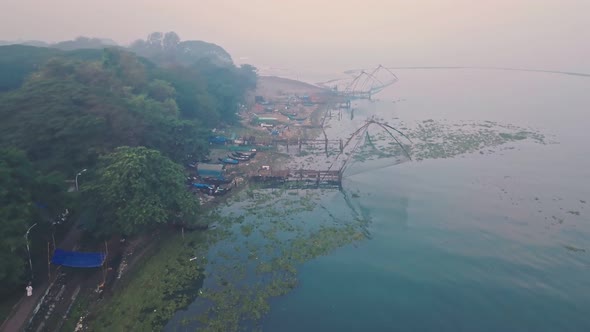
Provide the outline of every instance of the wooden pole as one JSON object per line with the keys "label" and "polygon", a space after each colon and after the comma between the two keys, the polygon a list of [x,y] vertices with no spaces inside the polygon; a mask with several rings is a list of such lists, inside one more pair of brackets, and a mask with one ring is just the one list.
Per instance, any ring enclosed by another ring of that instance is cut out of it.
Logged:
{"label": "wooden pole", "polygon": [[104,261],[102,266],[103,276],[103,282],[101,286],[104,287],[106,284],[106,266],[105,268],[106,262],[106,258],[105,261]]}
{"label": "wooden pole", "polygon": [[104,241],[105,247],[105,255],[102,266],[103,276],[103,283],[99,286],[104,287],[106,284],[106,274],[107,272],[106,267],[107,269],[106,265],[108,254],[108,245],[106,240]]}
{"label": "wooden pole", "polygon": [[48,278],[49,282],[51,280],[50,259],[50,242],[48,241],[47,240],[48,257]]}

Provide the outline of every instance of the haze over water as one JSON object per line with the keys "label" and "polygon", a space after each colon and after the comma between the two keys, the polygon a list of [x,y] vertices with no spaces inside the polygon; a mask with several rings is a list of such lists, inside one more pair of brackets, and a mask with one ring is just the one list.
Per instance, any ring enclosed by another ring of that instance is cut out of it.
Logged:
{"label": "haze over water", "polygon": [[291,294],[273,301],[263,329],[272,331],[590,331],[590,319],[586,312],[590,302],[590,165],[589,133],[586,129],[590,104],[589,78],[550,74],[481,70],[395,70],[401,81],[376,96],[381,102],[358,105],[351,128],[373,115],[384,118],[394,125],[400,120],[409,125],[426,120],[455,124],[468,120],[497,122],[537,130],[545,135],[545,145],[522,141],[452,158],[417,161],[390,166],[382,160],[356,163],[343,183],[346,192],[359,192],[358,207],[371,221],[369,228],[372,238],[355,247],[349,246],[304,264],[299,272],[300,284]]}
{"label": "haze over water", "polygon": [[[345,192],[358,194],[353,206],[368,219],[371,238],[302,264],[299,273],[299,285],[291,294],[274,299],[263,326],[266,331],[590,331],[590,152],[589,143],[590,78],[533,72],[455,69],[393,70],[401,80],[375,97],[383,102],[357,104],[354,119],[343,125],[351,132],[374,114],[394,125],[401,121],[410,128],[431,119],[449,129],[468,121],[492,121],[537,131],[545,135],[545,145],[525,140],[443,159],[428,159],[397,164],[383,160],[358,162],[349,169],[344,182]],[[492,66],[590,73],[590,45],[588,41],[590,0],[501,0],[490,2],[461,0],[337,1],[199,1],[169,0],[89,1],[57,0],[45,3],[35,0],[8,0],[0,6],[0,39],[60,41],[80,36],[107,37],[125,45],[154,31],[176,31],[183,40],[197,39],[217,43],[229,51],[237,63],[250,63],[260,68],[260,72],[315,82],[340,77],[343,70],[380,64],[393,67],[414,66]],[[323,206],[344,214],[349,208],[338,192]],[[167,328],[177,328],[173,319]]]}

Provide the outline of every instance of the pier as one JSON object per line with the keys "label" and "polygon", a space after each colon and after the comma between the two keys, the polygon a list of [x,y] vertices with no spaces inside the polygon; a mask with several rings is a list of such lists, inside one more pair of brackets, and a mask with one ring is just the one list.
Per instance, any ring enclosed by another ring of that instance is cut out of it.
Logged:
{"label": "pier", "polygon": [[339,152],[343,152],[344,144],[342,139],[330,140],[326,136],[324,131],[322,130],[324,134],[325,138],[323,139],[304,139],[300,138],[294,139],[276,139],[272,141],[272,145],[276,147],[276,146],[281,145],[286,147],[286,151],[289,152],[289,147],[291,146],[297,148],[297,150],[300,154],[302,151],[302,147],[305,145],[310,146],[314,145],[318,145],[323,146],[326,156],[330,155],[329,154],[329,146],[337,146],[339,151]]}
{"label": "pier", "polygon": [[293,170],[285,169],[287,170],[259,170],[258,172],[250,174],[251,181],[263,184],[268,187],[275,187],[282,186],[294,188],[336,188],[340,189],[342,186],[342,172],[339,170],[307,170],[303,169]]}

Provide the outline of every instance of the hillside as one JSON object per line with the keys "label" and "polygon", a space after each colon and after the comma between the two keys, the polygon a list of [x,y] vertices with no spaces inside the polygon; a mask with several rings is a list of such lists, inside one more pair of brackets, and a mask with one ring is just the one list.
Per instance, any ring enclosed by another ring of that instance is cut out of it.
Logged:
{"label": "hillside", "polygon": [[[208,153],[208,135],[211,128],[223,123],[235,123],[238,104],[243,101],[246,92],[256,86],[256,69],[249,66],[236,67],[232,65],[220,66],[210,61],[200,61],[190,66],[157,64],[121,48],[85,49],[69,51],[20,45],[0,46],[0,129],[0,197],[3,203],[0,207],[0,294],[25,281],[26,263],[25,243],[21,239],[28,228],[37,222],[36,235],[51,234],[52,219],[67,207],[74,213],[93,211],[85,216],[85,228],[91,236],[109,236],[113,234],[139,232],[152,226],[152,221],[195,221],[195,201],[184,188],[185,179],[182,164],[200,158]],[[72,179],[82,169],[89,171],[85,174],[86,192],[64,196],[66,189],[65,179]],[[121,204],[121,199],[109,198],[116,186],[123,198],[134,195],[135,199]],[[111,187],[99,187],[110,179]],[[121,176],[128,182],[124,187]],[[159,219],[151,218],[157,214],[161,215]]]}

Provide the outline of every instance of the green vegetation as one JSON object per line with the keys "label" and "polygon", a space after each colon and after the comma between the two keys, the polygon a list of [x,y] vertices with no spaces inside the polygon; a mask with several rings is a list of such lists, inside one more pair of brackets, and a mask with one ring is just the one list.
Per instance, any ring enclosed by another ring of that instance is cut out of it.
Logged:
{"label": "green vegetation", "polygon": [[[0,289],[7,290],[25,281],[26,261],[24,232],[35,223],[39,223],[31,235],[52,233],[48,230],[57,214],[69,208],[75,216],[80,216],[91,236],[99,237],[117,234],[135,234],[165,223],[195,223],[199,211],[197,203],[184,187],[185,176],[181,164],[200,158],[208,153],[208,134],[211,128],[220,124],[236,122],[235,113],[247,90],[256,85],[256,68],[249,66],[235,67],[231,61],[213,61],[193,47],[192,57],[158,59],[158,54],[143,54],[151,59],[146,59],[122,48],[102,48],[109,42],[79,37],[74,41],[57,44],[50,48],[16,45],[0,47],[0,148],[2,152],[0,159],[0,250]],[[67,194],[65,179],[73,179],[81,169],[88,169],[79,195],[75,193]],[[171,47],[167,39],[166,52],[177,51],[191,42],[178,43],[177,47]],[[76,205],[85,208],[73,211]]]}
{"label": "green vegetation", "polygon": [[80,318],[88,315],[87,308],[90,303],[91,299],[84,295],[82,295],[77,298],[73,304],[70,312],[67,319],[64,322],[62,327],[60,331],[74,331],[78,322]]}
{"label": "green vegetation", "polygon": [[[216,260],[207,263],[208,278],[195,304],[201,309],[180,320],[185,324],[197,324],[200,331],[239,331],[241,323],[245,321],[255,326],[270,309],[269,300],[274,297],[286,294],[298,285],[297,266],[316,257],[326,254],[335,249],[364,239],[363,222],[355,218],[338,219],[320,203],[324,195],[315,191],[283,190],[251,190],[244,193],[220,212],[227,216],[219,224],[233,230],[233,236],[227,236],[219,247],[224,248],[216,252]],[[239,224],[235,217],[240,214]]]}
{"label": "green vegetation", "polygon": [[[63,193],[63,179],[56,173],[44,175],[35,170],[23,151],[12,149],[0,149],[0,219],[2,223],[0,229],[0,286],[0,295],[5,294],[21,281],[24,274],[28,269],[25,261],[26,253],[25,248],[26,244],[23,237],[29,227],[33,224],[33,220],[39,220],[44,214],[53,215],[57,213],[65,199]],[[49,228],[49,223],[37,226],[45,231]]]}
{"label": "green vegetation", "polygon": [[[105,305],[101,307],[91,325],[93,331],[154,331],[161,330],[166,322],[176,311],[185,307],[193,300],[197,293],[204,276],[203,271],[207,262],[205,256],[208,248],[218,235],[214,232],[200,233],[188,233],[184,241],[177,235],[171,236],[159,242],[156,249],[157,253],[149,258],[149,263],[145,261],[123,280],[128,283],[122,289],[116,289],[113,298]],[[191,261],[193,257],[197,258]]]}
{"label": "green vegetation", "polygon": [[587,250],[580,248],[569,245],[564,245],[564,248],[568,250],[568,251],[577,252],[584,252]]}
{"label": "green vegetation", "polygon": [[95,235],[102,234],[106,235],[117,234],[133,235],[151,229],[158,225],[172,222],[181,224],[192,223],[196,221],[199,209],[197,201],[185,188],[183,170],[181,166],[164,157],[157,150],[150,150],[143,147],[132,148],[128,147],[119,147],[112,153],[102,157],[97,169],[96,176],[83,190],[83,197],[86,203],[85,210],[89,220],[85,227]]}
{"label": "green vegetation", "polygon": [[149,34],[145,40],[140,39],[135,41],[129,49],[140,55],[149,58],[158,63],[171,63],[176,64],[191,65],[202,59],[208,59],[223,65],[232,64],[232,58],[224,49],[214,44],[201,41],[181,41],[180,37],[174,32],[169,32],[165,33],[159,32],[154,32]]}
{"label": "green vegetation", "polygon": [[[528,130],[516,126],[497,123],[492,121],[451,123],[429,119],[418,123],[410,128],[402,128],[406,135],[412,139],[413,144],[404,146],[411,154],[413,159],[418,160],[446,158],[450,158],[469,153],[479,152],[481,154],[492,152],[492,148],[497,148],[512,142],[527,140],[540,144],[545,144],[545,138],[541,133]],[[403,151],[396,142],[392,142],[390,136],[384,132],[376,132],[372,134],[367,132],[365,139],[365,143],[353,157],[355,161],[363,161],[382,158],[396,158],[402,161],[406,158]]]}

